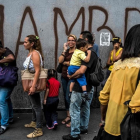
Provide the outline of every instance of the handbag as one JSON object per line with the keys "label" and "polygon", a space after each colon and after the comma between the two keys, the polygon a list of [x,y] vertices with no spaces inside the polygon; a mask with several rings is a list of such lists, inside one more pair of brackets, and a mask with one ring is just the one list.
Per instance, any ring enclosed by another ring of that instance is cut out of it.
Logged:
{"label": "handbag", "polygon": [[63,63],[59,63],[56,70],[58,73],[62,73],[62,71]]}
{"label": "handbag", "polygon": [[[120,125],[121,135],[122,140],[140,140],[140,115],[139,111],[138,113],[132,113],[130,108],[128,107],[128,110],[122,121]],[[138,76],[136,86],[136,88],[140,79],[140,70]],[[128,106],[129,105],[130,99],[128,102],[127,100],[124,104]]]}
{"label": "handbag", "polygon": [[0,86],[5,87],[12,87],[13,85],[13,87],[17,85],[18,78],[18,74],[17,71],[18,73],[18,68],[15,66],[9,66],[11,65],[7,66],[3,65],[4,66],[0,66]]}
{"label": "handbag", "polygon": [[[30,89],[32,85],[34,79],[35,73],[36,72],[33,72],[29,71],[29,65],[28,63],[27,69],[21,71],[21,75],[23,90],[26,92],[28,92]],[[34,92],[40,92],[46,90],[47,75],[47,73],[48,69],[45,69],[41,67],[39,78],[36,85],[36,91]],[[29,64],[31,59],[30,57]]]}

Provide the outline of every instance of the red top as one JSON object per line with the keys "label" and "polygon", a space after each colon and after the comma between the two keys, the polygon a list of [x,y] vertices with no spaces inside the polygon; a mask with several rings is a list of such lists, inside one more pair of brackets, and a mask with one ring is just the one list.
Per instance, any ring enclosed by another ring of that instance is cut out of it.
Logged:
{"label": "red top", "polygon": [[48,80],[49,84],[46,84],[46,87],[50,89],[49,90],[48,97],[54,97],[58,96],[59,92],[59,88],[61,87],[60,82],[53,77],[52,77]]}

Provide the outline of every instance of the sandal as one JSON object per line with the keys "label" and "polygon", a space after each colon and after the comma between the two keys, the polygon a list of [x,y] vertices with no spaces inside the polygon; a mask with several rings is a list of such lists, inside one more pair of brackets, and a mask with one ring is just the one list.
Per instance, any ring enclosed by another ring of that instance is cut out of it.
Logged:
{"label": "sandal", "polygon": [[[72,117],[68,116],[62,121],[62,124],[66,124],[70,122],[71,118]],[[68,118],[70,119],[67,119]]]}
{"label": "sandal", "polygon": [[71,126],[71,122],[70,122],[66,124],[66,127],[70,128]]}

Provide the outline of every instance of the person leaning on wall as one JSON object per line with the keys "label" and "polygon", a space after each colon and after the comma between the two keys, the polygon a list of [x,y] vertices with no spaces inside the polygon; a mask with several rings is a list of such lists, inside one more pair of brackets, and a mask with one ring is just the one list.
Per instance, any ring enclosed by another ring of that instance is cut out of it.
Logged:
{"label": "person leaning on wall", "polygon": [[[4,87],[0,86],[0,107],[1,121],[0,134],[3,134],[7,129],[9,125],[9,123],[12,123],[13,121],[13,112],[12,103],[10,97],[13,90],[14,86],[6,86]],[[5,65],[10,66],[16,66],[16,60],[14,55],[12,51],[8,48],[7,47],[3,48],[2,43],[0,40],[0,64],[1,66]]]}
{"label": "person leaning on wall", "polygon": [[108,58],[108,60],[106,64],[106,67],[104,68],[107,68],[106,75],[106,77],[104,81],[100,83],[102,84],[101,85],[103,88],[105,84],[113,68],[114,63],[120,59],[123,51],[121,39],[120,37],[114,37],[110,42],[114,43],[113,44],[113,51],[112,49]]}
{"label": "person leaning on wall", "polygon": [[[137,124],[140,125],[140,96],[140,82],[138,82],[137,88],[136,86],[139,70],[140,72],[140,24],[134,26],[129,30],[125,40],[124,46],[121,58],[121,60],[119,60],[115,63],[114,64],[112,71],[103,89],[100,93],[99,100],[101,104],[101,122],[104,123],[105,121],[105,125],[103,135],[103,139],[101,140],[121,140],[120,125],[125,115],[128,110],[128,106],[124,105],[124,102],[131,100],[129,104],[129,108],[131,109],[132,113],[137,113],[138,117]],[[140,135],[140,131],[139,131],[137,135]]]}
{"label": "person leaning on wall", "polygon": [[28,35],[24,40],[24,45],[25,49],[29,51],[28,55],[27,55],[26,59],[23,64],[24,68],[27,69],[27,67],[28,67],[30,71],[35,72],[35,74],[33,82],[31,87],[29,93],[28,92],[29,97],[32,107],[32,121],[28,124],[23,125],[27,128],[35,128],[35,130],[31,133],[27,135],[28,138],[32,138],[42,136],[43,134],[42,127],[43,113],[42,115],[41,103],[40,94],[38,91],[36,94],[36,88],[35,86],[38,80],[40,72],[40,70],[43,65],[43,61],[44,59],[42,51],[42,47],[41,46],[39,37],[34,35]]}
{"label": "person leaning on wall", "polygon": [[62,54],[59,57],[59,63],[63,63],[61,78],[62,85],[64,94],[65,106],[67,113],[67,117],[62,121],[63,122],[61,123],[66,125],[66,127],[70,127],[71,123],[70,122],[71,119],[69,111],[70,100],[69,91],[70,81],[68,77],[67,76],[67,71],[68,67],[70,64],[70,60],[75,49],[76,45],[77,37],[75,35],[71,34],[67,37],[67,43],[64,43],[63,50]]}

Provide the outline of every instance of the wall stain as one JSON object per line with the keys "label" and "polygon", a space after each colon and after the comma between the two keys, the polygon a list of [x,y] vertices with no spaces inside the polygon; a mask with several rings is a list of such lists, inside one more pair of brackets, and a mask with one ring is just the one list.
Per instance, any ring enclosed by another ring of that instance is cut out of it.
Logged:
{"label": "wall stain", "polygon": [[83,31],[85,26],[85,11],[84,7],[81,7],[77,15],[77,16],[74,21],[71,25],[69,29],[68,30],[68,26],[61,10],[61,9],[55,7],[53,11],[54,11],[54,27],[55,41],[55,69],[57,66],[57,59],[58,45],[58,39],[57,24],[58,14],[59,14],[65,26],[65,31],[67,36],[68,35],[72,32],[71,31],[75,24],[78,20],[81,14],[82,16],[82,22],[81,31]]}
{"label": "wall stain", "polygon": [[4,19],[4,6],[2,5],[0,5],[0,40],[2,41],[3,47],[4,45],[4,35],[3,31]]}
{"label": "wall stain", "polygon": [[19,47],[19,45],[21,45],[25,42],[21,41],[20,41],[22,30],[24,21],[27,14],[28,12],[30,17],[30,18],[33,25],[34,31],[35,31],[35,35],[39,36],[38,35],[37,28],[35,21],[33,17],[32,11],[30,7],[26,7],[24,13],[23,14],[23,18],[22,16],[20,27],[19,34],[16,46],[15,55],[16,59],[17,58]]}
{"label": "wall stain", "polygon": [[138,11],[140,14],[140,10],[136,8],[126,8],[125,11],[125,20],[124,33],[124,41],[127,33],[127,31],[128,19],[128,15],[130,11]]}

